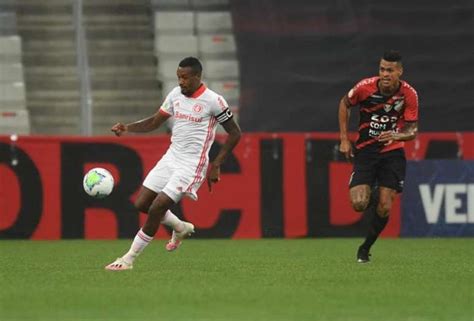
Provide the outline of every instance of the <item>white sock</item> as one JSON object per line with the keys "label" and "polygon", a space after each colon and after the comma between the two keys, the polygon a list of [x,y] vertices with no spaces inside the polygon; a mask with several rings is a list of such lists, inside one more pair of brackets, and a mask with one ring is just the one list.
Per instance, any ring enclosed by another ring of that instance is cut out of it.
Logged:
{"label": "white sock", "polygon": [[181,232],[183,230],[184,226],[183,221],[182,221],[174,214],[169,210],[167,210],[161,222],[161,223],[170,227],[177,232]]}
{"label": "white sock", "polygon": [[132,264],[136,258],[153,239],[153,237],[147,235],[140,229],[136,235],[132,243],[130,250],[122,257],[124,261],[128,263],[128,264]]}

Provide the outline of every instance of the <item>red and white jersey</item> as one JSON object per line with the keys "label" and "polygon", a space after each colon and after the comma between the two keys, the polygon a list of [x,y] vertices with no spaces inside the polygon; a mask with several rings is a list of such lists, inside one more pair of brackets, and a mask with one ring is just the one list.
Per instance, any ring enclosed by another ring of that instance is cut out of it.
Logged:
{"label": "red and white jersey", "polygon": [[192,96],[186,96],[182,94],[179,86],[175,87],[167,96],[160,109],[159,112],[173,117],[174,122],[172,130],[171,145],[167,151],[167,155],[172,157],[176,162],[188,167],[200,174],[202,171],[207,169],[209,151],[214,140],[217,123],[223,123],[232,118],[233,116],[225,99],[202,84]]}

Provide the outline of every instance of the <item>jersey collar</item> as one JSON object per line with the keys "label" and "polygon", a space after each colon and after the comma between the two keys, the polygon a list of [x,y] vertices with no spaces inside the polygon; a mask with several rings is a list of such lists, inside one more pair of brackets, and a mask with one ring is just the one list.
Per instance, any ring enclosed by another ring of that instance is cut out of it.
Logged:
{"label": "jersey collar", "polygon": [[193,94],[188,97],[192,98],[197,98],[203,94],[203,93],[207,88],[202,82],[201,84],[198,88]]}

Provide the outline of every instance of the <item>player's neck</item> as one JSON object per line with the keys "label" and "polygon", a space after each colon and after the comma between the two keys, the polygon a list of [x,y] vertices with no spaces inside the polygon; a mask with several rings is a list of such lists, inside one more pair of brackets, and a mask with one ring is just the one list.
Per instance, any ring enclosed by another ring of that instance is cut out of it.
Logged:
{"label": "player's neck", "polygon": [[378,87],[380,92],[383,96],[391,96],[395,94],[399,89],[401,85],[401,83],[399,80],[398,82],[393,85],[394,86],[385,87],[381,86],[379,81]]}
{"label": "player's neck", "polygon": [[190,94],[185,96],[189,97],[194,98],[195,98],[195,97],[200,95],[205,88],[203,88],[204,84],[202,83],[201,82],[199,86],[197,86],[197,88]]}

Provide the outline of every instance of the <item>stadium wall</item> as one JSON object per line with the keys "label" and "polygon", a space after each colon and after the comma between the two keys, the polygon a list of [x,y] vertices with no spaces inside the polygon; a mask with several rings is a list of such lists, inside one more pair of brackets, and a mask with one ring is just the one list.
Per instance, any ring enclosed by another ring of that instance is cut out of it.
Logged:
{"label": "stadium wall", "polygon": [[[402,52],[404,70],[402,78],[417,90],[420,101],[420,122],[423,132],[454,131],[472,131],[472,90],[474,86],[474,74],[467,66],[474,65],[474,1],[466,0],[397,1],[396,5],[389,1],[357,0],[340,1],[326,0],[261,1],[249,0],[230,0],[240,73],[239,123],[245,132],[273,131],[279,132],[323,131],[330,132],[339,130],[336,113],[339,100],[361,79],[377,75],[380,58],[385,50],[396,49]],[[357,129],[357,122],[352,122],[350,128]]]}
{"label": "stadium wall", "polygon": [[[168,136],[144,137],[20,137],[16,140],[0,135],[0,239],[108,239],[133,237],[146,216],[134,210],[133,203],[144,177],[170,145]],[[240,143],[222,168],[222,179],[210,194],[204,183],[199,192],[199,201],[183,200],[173,211],[191,221],[197,226],[196,238],[343,237],[362,236],[366,229],[366,220],[349,207],[347,185],[352,166],[341,158],[337,151],[338,133],[257,133],[244,135]],[[474,236],[474,133],[434,133],[420,134],[417,140],[406,145],[406,154],[409,159],[405,193],[396,203],[388,226],[384,232],[384,237],[443,236]],[[86,195],[82,189],[82,179],[85,172],[95,166],[105,167],[112,172],[116,180],[114,192],[104,200],[94,199]],[[169,238],[169,231],[161,226],[157,238]],[[211,150],[211,159],[216,153],[223,137],[219,137]]]}

